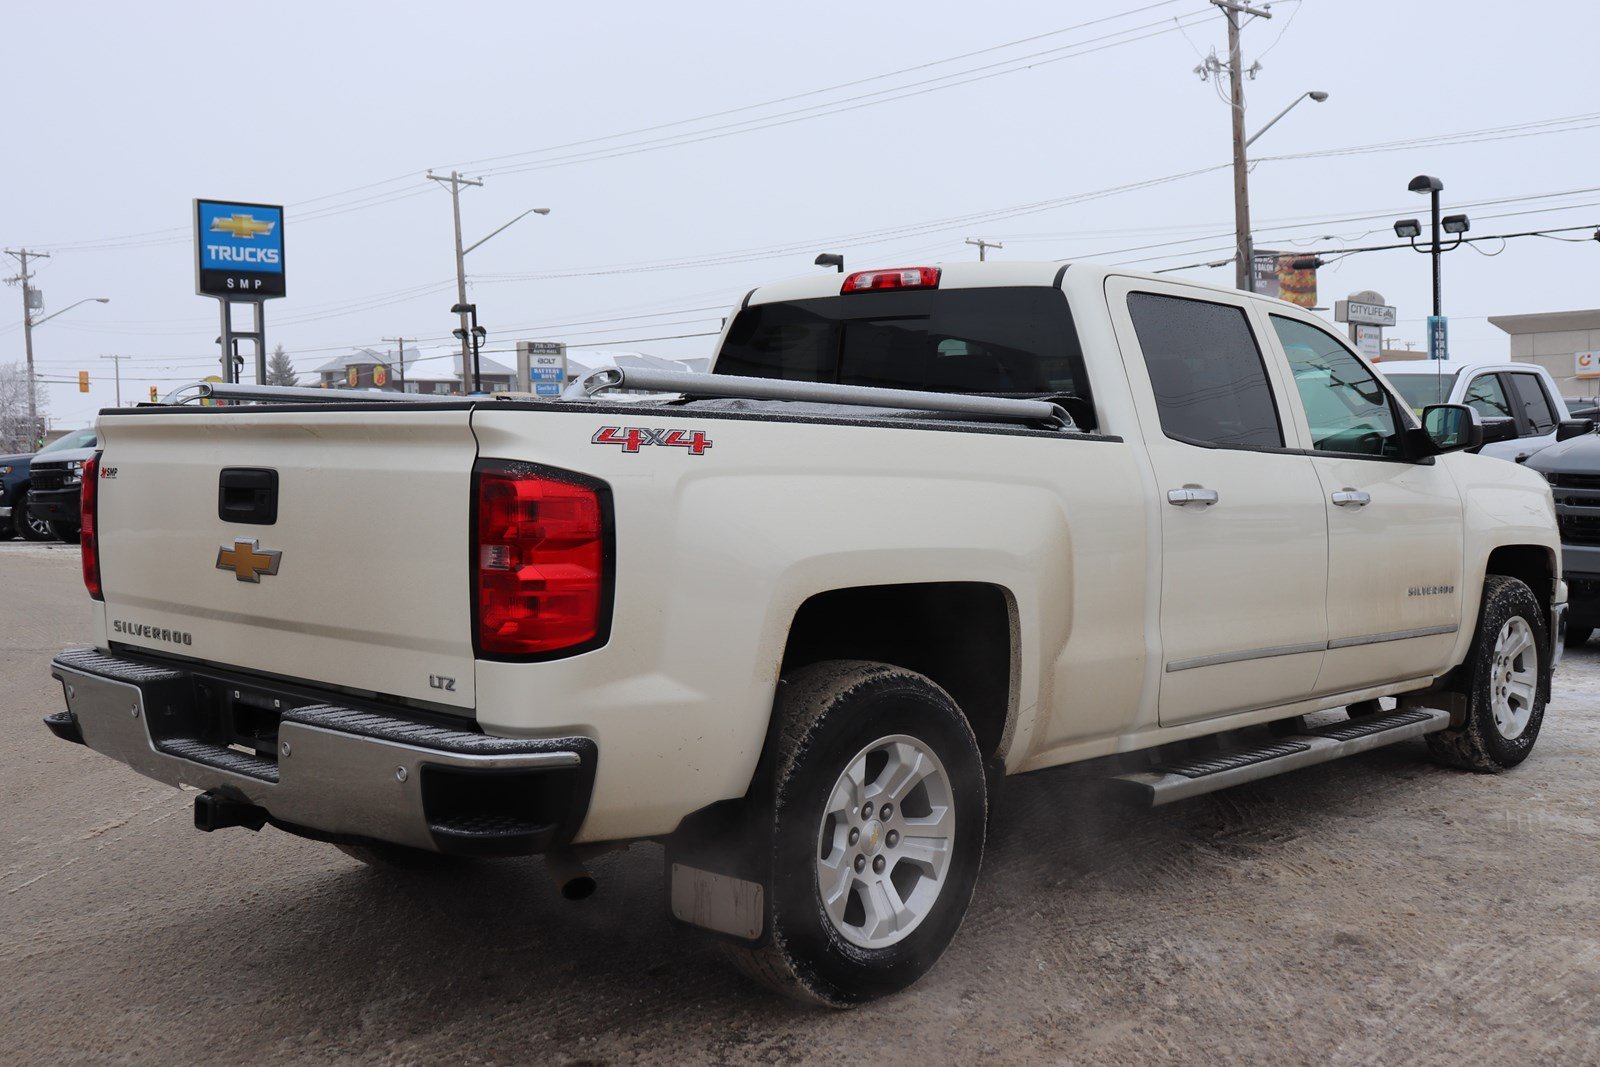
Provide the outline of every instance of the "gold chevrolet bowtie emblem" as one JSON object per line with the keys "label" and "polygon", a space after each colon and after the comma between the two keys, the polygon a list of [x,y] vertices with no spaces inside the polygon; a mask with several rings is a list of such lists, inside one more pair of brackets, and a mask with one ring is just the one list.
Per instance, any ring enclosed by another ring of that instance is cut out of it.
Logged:
{"label": "gold chevrolet bowtie emblem", "polygon": [[271,234],[276,222],[256,220],[251,214],[235,214],[230,217],[219,217],[212,219],[211,232],[227,233],[237,238],[252,239],[257,236],[265,236]]}
{"label": "gold chevrolet bowtie emblem", "polygon": [[235,540],[232,549],[220,547],[215,566],[218,570],[234,571],[237,581],[259,583],[261,574],[274,575],[278,573],[282,551],[263,551],[259,549],[258,540]]}

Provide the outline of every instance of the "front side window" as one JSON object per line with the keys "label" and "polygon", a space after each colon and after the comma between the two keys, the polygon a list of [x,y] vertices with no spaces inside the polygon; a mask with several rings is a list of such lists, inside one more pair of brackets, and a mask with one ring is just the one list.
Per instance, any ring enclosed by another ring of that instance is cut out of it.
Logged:
{"label": "front side window", "polygon": [[1193,444],[1240,448],[1277,448],[1285,444],[1262,357],[1242,307],[1147,293],[1129,294],[1128,308],[1152,384],[1163,431],[1170,438]]}
{"label": "front side window", "polygon": [[1477,411],[1483,419],[1505,419],[1513,417],[1513,412],[1499,376],[1492,374],[1484,374],[1474,379],[1463,397],[1463,402]]}
{"label": "front side window", "polygon": [[1315,326],[1273,314],[1271,321],[1288,358],[1312,435],[1313,448],[1320,451],[1384,457],[1403,457],[1403,439],[1390,396],[1374,375],[1335,337]]}
{"label": "front side window", "polygon": [[1511,382],[1517,403],[1527,420],[1530,435],[1544,435],[1556,429],[1557,419],[1546,395],[1536,375],[1521,373],[1507,374]]}

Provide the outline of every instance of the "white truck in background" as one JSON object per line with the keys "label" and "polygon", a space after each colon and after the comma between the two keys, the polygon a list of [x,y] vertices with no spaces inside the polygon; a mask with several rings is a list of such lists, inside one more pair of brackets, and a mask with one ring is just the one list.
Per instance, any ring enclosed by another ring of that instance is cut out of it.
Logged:
{"label": "white truck in background", "polygon": [[[1515,767],[1534,747],[1560,650],[1566,603],[1550,489],[1534,472],[1470,454],[1482,431],[1471,407],[1428,404],[1419,416],[1322,321],[1298,307],[1242,292],[1088,265],[991,263],[821,274],[752,290],[726,326],[710,376],[598,371],[559,402],[501,397],[427,401],[233,387],[230,407],[149,406],[101,413],[101,453],[83,470],[82,541],[94,646],[55,658],[66,701],[48,727],[159,780],[197,788],[197,826],[273,826],[387,865],[469,856],[545,853],[570,896],[588,891],[582,856],[635,839],[664,840],[671,915],[728,942],[751,974],[801,999],[847,1005],[907,987],[935,963],[960,926],[983,856],[990,797],[1007,775],[1092,760],[1136,803],[1159,804],[1423,735],[1439,759],[1482,772]],[[609,388],[673,390],[655,403],[609,403]]]}
{"label": "white truck in background", "polygon": [[1485,441],[1479,452],[1483,455],[1520,462],[1554,443],[1591,431],[1591,421],[1573,418],[1551,375],[1542,367],[1529,363],[1466,364],[1440,360],[1426,361],[1381,362],[1376,368],[1398,391],[1416,414],[1428,405],[1441,403],[1464,404],[1478,412],[1484,424]]}

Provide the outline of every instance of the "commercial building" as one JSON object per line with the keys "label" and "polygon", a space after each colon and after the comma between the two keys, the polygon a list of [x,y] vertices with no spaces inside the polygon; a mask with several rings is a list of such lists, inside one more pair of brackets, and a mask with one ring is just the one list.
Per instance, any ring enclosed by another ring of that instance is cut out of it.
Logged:
{"label": "commercial building", "polygon": [[1555,380],[1563,396],[1600,396],[1600,309],[1499,316],[1490,316],[1488,321],[1510,335],[1510,355],[1513,360],[1535,363],[1545,368]]}

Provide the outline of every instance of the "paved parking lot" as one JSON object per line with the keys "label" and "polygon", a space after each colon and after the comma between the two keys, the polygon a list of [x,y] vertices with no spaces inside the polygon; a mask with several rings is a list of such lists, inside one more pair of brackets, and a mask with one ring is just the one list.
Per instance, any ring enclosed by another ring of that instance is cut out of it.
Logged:
{"label": "paved parking lot", "polygon": [[644,844],[595,864],[600,890],[586,903],[564,903],[535,861],[483,865],[464,875],[394,876],[372,872],[326,847],[268,831],[195,832],[187,797],[47,734],[38,717],[60,703],[47,663],[57,649],[85,642],[88,621],[73,548],[0,543],[0,812],[0,1057],[9,1063],[246,1061],[687,1062],[1081,1062],[1600,1063],[1600,644],[1568,656],[1536,755],[1508,776],[1480,777],[1437,768],[1411,743],[1148,813],[1105,807],[1065,774],[1008,781],[974,907],[948,957],[912,992],[846,1014],[800,1008],[749,987],[704,944],[663,918],[660,848]]}

